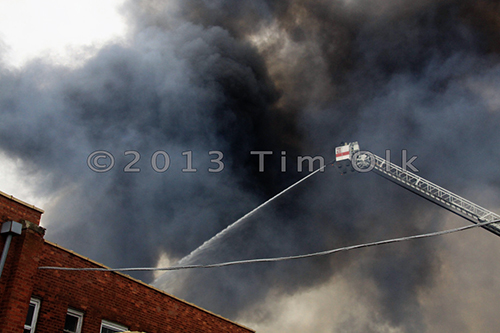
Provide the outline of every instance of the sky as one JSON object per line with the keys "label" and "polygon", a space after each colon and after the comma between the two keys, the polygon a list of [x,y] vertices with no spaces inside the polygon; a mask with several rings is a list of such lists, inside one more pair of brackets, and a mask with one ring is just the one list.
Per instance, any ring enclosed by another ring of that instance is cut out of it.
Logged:
{"label": "sky", "polygon": [[[90,57],[103,45],[110,40],[125,40],[127,31],[126,23],[120,12],[123,1],[69,1],[51,0],[42,2],[30,0],[14,1],[0,0],[0,38],[2,50],[2,63],[11,68],[21,68],[28,62],[40,57],[48,57],[51,62],[62,64],[69,67],[77,66]],[[41,207],[49,206],[53,195],[38,195],[30,183],[37,180],[34,178],[26,179],[26,175],[19,174],[18,169],[23,166],[20,160],[2,153],[0,180],[2,191]],[[94,10],[98,6],[100,10]]]}
{"label": "sky", "polygon": [[[126,33],[126,23],[118,11],[124,1],[107,1],[103,3],[95,1],[76,1],[72,2],[52,0],[41,3],[37,1],[9,1],[1,1],[0,27],[3,43],[8,46],[7,54],[4,54],[4,59],[9,65],[18,67],[37,57],[48,56],[51,60],[71,65],[74,59],[79,58],[87,52],[99,47],[108,41],[124,38]],[[98,5],[100,10],[95,10]]]}
{"label": "sky", "polygon": [[[0,1],[0,190],[45,210],[41,224],[48,229],[45,238],[112,267],[167,266],[176,263],[240,217],[307,174],[298,170],[298,156],[322,156],[328,161],[341,141],[359,141],[361,148],[382,155],[390,148],[393,162],[401,164],[401,151],[407,150],[421,176],[495,212],[500,212],[499,151],[500,69],[499,46],[500,6],[494,1],[427,0],[416,3],[404,0],[270,1],[203,0],[137,1]],[[495,310],[500,289],[496,256],[500,248],[497,237],[481,229],[452,235],[284,263],[252,265],[161,274],[137,273],[133,276],[261,332],[494,332],[500,323]],[[354,244],[457,227],[469,223],[371,173],[342,175],[328,167],[188,258],[192,264],[309,253]],[[265,167],[261,171],[258,152],[265,152]]]}

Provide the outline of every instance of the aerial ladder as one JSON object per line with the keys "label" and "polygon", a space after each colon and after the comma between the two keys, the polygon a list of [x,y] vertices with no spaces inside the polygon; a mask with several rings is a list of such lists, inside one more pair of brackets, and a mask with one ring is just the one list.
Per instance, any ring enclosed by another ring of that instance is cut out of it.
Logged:
{"label": "aerial ladder", "polygon": [[[362,172],[367,172],[372,171],[398,185],[474,223],[478,223],[496,221],[500,221],[500,215],[494,213],[439,186],[413,173],[398,166],[386,159],[380,157],[368,151],[360,151],[358,142],[352,142],[343,144],[335,149],[336,159],[335,165],[344,173],[348,170]],[[499,236],[500,236],[500,223],[492,223],[482,226],[483,228]]]}

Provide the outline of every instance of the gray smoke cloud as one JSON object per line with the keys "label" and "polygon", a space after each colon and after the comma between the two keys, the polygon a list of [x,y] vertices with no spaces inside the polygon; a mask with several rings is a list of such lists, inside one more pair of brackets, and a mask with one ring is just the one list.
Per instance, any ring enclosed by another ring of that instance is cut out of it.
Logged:
{"label": "gray smoke cloud", "polygon": [[[464,196],[471,194],[493,205],[499,193],[496,168],[500,158],[497,148],[499,66],[496,25],[500,19],[496,1],[426,1],[415,4],[405,1],[189,1],[131,1],[125,6],[132,32],[127,44],[109,44],[81,67],[69,69],[39,59],[20,69],[0,68],[0,150],[23,161],[26,173],[45,177],[40,193],[59,193],[45,219],[48,239],[113,267],[155,266],[163,253],[173,260],[180,259],[260,203],[305,175],[297,172],[297,155],[323,155],[328,161],[339,141],[358,140],[363,148],[384,156],[384,149],[391,149],[393,161],[399,161],[402,148],[415,155],[421,175]],[[288,318],[281,310],[294,304],[294,295],[309,295],[304,304],[320,304],[331,309],[333,321],[312,315],[301,322],[314,331],[421,332],[444,327],[432,318],[429,307],[446,314],[446,308],[435,308],[436,299],[457,291],[445,289],[446,261],[451,258],[449,242],[433,239],[307,260],[170,273],[159,278],[154,283],[183,298],[222,315],[259,326],[259,331],[276,331],[278,322],[286,326]],[[246,221],[192,261],[197,263],[300,254],[356,243],[425,232],[444,227],[444,211],[372,174],[341,175],[328,168]],[[85,165],[89,153],[102,149],[114,154],[117,165],[107,173],[95,173]],[[161,174],[152,169],[151,155],[161,149],[171,157],[170,169]],[[132,157],[123,153],[132,150],[140,152],[139,173],[123,172]],[[223,151],[224,171],[210,174],[207,169],[216,167],[209,151]],[[259,173],[257,157],[250,154],[252,150],[275,152],[266,158],[265,171]],[[464,320],[462,327],[445,314],[450,328],[495,327]],[[181,172],[186,165],[185,151],[192,151],[195,173]],[[281,151],[287,151],[287,172],[281,172]],[[150,283],[154,277],[145,273],[134,275]],[[324,290],[330,290],[333,301],[321,296]],[[487,188],[491,196],[476,195]],[[479,237],[494,237],[485,231]]]}

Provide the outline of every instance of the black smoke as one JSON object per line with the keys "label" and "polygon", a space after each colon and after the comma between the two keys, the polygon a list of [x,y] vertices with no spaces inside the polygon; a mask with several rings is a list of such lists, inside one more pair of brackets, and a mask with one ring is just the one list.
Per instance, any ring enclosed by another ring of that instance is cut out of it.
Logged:
{"label": "black smoke", "polygon": [[[407,1],[185,1],[131,1],[125,6],[132,32],[127,44],[110,44],[78,68],[64,68],[39,58],[21,69],[0,68],[0,150],[23,161],[26,172],[46,177],[40,192],[59,194],[46,225],[48,239],[113,267],[154,266],[162,253],[179,260],[254,207],[306,174],[297,172],[297,155],[323,155],[328,162],[340,141],[358,140],[362,147],[383,156],[385,148],[393,151],[393,161],[399,161],[402,148],[419,157],[415,163],[423,176],[460,193],[483,184],[498,190],[495,168],[500,158],[496,149],[500,138],[496,133],[500,103],[495,93],[499,88],[498,43],[499,6],[496,1],[427,1],[415,5]],[[444,212],[372,174],[341,176],[330,167],[264,209],[230,233],[195,261],[201,263],[306,253],[367,241],[439,229]],[[433,287],[441,264],[436,254],[441,240],[429,240],[301,261],[243,266],[212,270],[172,273],[168,291],[230,318],[245,317],[245,312],[266,301],[269,295],[287,295],[321,286],[365,257],[352,285],[375,284],[377,293],[366,300],[377,314],[372,320],[404,331],[419,332],[427,330],[418,294]],[[108,173],[95,173],[86,166],[87,155],[96,150],[107,150],[116,157],[116,166]],[[167,151],[172,161],[169,170],[159,174],[152,169],[151,155],[158,150]],[[124,152],[134,150],[141,154],[138,174],[122,170],[133,159]],[[218,174],[206,171],[217,166],[210,151],[222,151],[225,169]],[[274,151],[266,160],[265,171],[259,173],[257,157],[251,151]],[[191,151],[196,172],[187,174],[185,151]],[[286,151],[287,171],[281,173],[281,152]],[[146,273],[135,276],[149,282],[153,277]],[[272,320],[272,314],[258,315],[259,320]]]}

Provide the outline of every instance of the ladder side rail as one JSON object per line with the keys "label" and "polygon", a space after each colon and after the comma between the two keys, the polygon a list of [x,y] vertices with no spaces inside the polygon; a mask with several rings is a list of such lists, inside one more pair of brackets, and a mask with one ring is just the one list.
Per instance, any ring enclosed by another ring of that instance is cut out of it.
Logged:
{"label": "ladder side rail", "polygon": [[[438,205],[474,223],[485,221],[493,221],[500,220],[500,216],[477,205],[418,176],[402,169],[391,163],[387,164],[379,157],[374,155],[376,161],[374,167],[374,171],[378,174],[393,182]],[[481,227],[485,229],[500,237],[500,222]],[[445,200],[436,194],[446,195],[450,200]],[[386,170],[386,165],[389,171]]]}
{"label": "ladder side rail", "polygon": [[374,154],[371,155],[374,157],[375,163],[374,167],[379,172],[381,172],[425,194],[436,198],[444,203],[453,205],[474,215],[479,219],[484,219],[488,221],[492,221],[500,218],[500,216],[468,200],[457,195],[452,192],[441,187],[407,170],[405,170],[391,162],[384,159]]}

